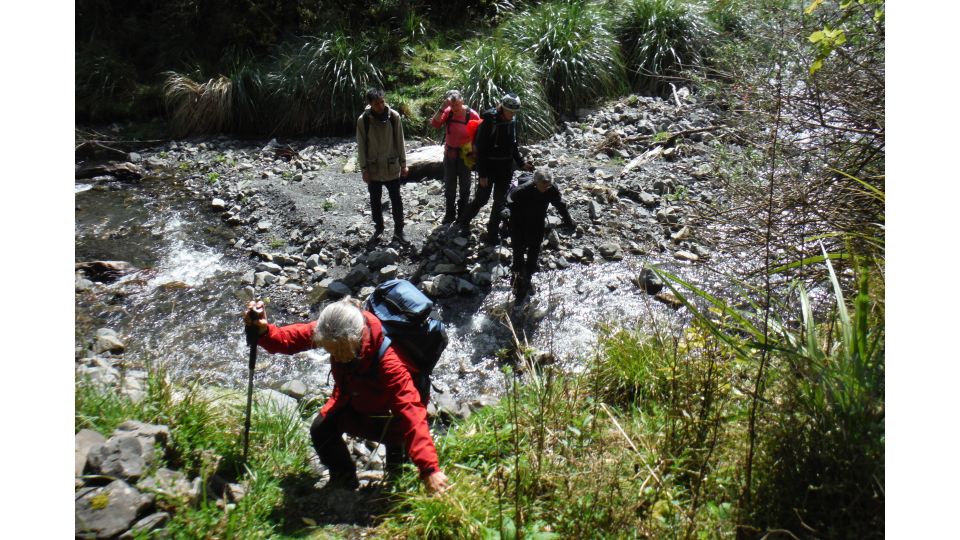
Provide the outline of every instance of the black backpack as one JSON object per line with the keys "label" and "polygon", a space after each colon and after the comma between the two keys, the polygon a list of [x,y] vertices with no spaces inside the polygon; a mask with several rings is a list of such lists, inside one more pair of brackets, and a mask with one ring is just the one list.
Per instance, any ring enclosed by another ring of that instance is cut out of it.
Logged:
{"label": "black backpack", "polygon": [[448,116],[446,122],[444,123],[445,127],[444,132],[440,144],[444,146],[445,142],[446,136],[449,130],[449,124],[452,122],[461,123],[465,125],[469,124],[471,110],[469,106],[464,106],[465,113],[463,122],[457,121],[453,119],[452,113]]}
{"label": "black backpack", "polygon": [[448,338],[443,322],[430,316],[433,308],[433,302],[409,281],[401,279],[393,279],[380,284],[369,297],[364,308],[374,314],[383,324],[384,338],[377,355],[378,362],[391,344],[416,364],[420,371],[419,375],[411,373],[414,384],[418,390],[424,404],[428,403],[431,385],[430,376],[448,342]]}

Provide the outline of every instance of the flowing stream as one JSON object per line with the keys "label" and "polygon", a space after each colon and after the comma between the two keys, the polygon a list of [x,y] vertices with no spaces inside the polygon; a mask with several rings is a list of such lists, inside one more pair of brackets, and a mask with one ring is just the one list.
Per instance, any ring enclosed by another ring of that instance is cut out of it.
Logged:
{"label": "flowing stream", "polygon": [[[206,211],[176,178],[146,178],[137,184],[75,184],[75,260],[122,260],[142,269],[105,286],[99,285],[77,294],[76,337],[79,346],[100,327],[111,327],[123,335],[127,350],[124,357],[162,363],[174,378],[240,388],[247,381],[247,351],[239,315],[245,302],[239,294],[252,263],[227,243],[234,233],[213,213]],[[503,353],[514,341],[506,320],[511,319],[518,338],[536,349],[552,352],[555,362],[567,371],[579,371],[595,358],[598,331],[604,323],[669,332],[687,317],[685,309],[677,312],[648,296],[630,281],[646,263],[664,261],[624,253],[624,260],[572,266],[564,270],[545,270],[536,276],[534,299],[514,310],[506,278],[496,281],[490,292],[473,297],[446,299],[438,302],[439,313],[448,326],[450,343],[434,375],[437,386],[461,399],[500,394],[503,384]],[[256,374],[257,387],[277,388],[286,380],[299,379],[315,392],[329,384],[326,353],[312,351],[288,357],[261,352]],[[680,264],[666,260],[667,268],[701,283],[708,280],[703,267]],[[305,320],[295,313],[272,314],[271,319],[280,324]]]}

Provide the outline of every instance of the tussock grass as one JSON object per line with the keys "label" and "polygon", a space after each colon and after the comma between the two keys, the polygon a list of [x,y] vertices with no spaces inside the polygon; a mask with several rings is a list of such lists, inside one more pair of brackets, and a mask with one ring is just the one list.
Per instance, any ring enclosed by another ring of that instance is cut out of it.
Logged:
{"label": "tussock grass", "polygon": [[472,40],[456,48],[458,57],[454,67],[452,86],[462,90],[465,103],[479,111],[498,105],[502,96],[509,92],[515,92],[521,99],[522,111],[517,115],[518,137],[523,141],[537,140],[548,136],[554,132],[554,115],[541,84],[534,75],[538,71],[532,59],[518,51],[502,38],[496,37],[490,39]]}
{"label": "tussock grass", "polygon": [[606,97],[617,95],[625,88],[625,74],[618,43],[608,25],[609,16],[598,4],[581,0],[561,0],[542,4],[528,12],[513,17],[505,26],[505,35],[522,50],[530,54],[537,64],[547,97],[552,107],[559,112],[573,112],[579,107]]}
{"label": "tussock grass", "polygon": [[616,24],[615,33],[621,45],[627,69],[634,85],[641,89],[657,91],[665,86],[665,78],[676,76],[684,69],[702,64],[705,53],[715,34],[698,5],[678,0],[629,0],[622,9],[620,21]]}

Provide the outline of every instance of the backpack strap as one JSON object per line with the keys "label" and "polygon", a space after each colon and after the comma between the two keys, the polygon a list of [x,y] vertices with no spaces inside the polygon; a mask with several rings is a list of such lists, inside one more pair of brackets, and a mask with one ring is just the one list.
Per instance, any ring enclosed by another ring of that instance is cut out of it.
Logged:
{"label": "backpack strap", "polygon": [[391,345],[391,341],[389,337],[384,333],[382,342],[377,355],[377,361],[382,360],[388,347]]}

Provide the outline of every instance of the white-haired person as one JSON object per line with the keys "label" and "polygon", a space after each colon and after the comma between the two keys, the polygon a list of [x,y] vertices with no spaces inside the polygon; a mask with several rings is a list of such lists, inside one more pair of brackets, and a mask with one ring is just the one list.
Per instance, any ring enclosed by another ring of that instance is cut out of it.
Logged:
{"label": "white-haired person", "polygon": [[510,230],[513,255],[512,265],[514,292],[517,301],[522,300],[530,291],[532,275],[539,269],[538,260],[546,228],[545,224],[548,205],[553,205],[562,218],[565,227],[574,228],[574,223],[549,170],[541,168],[536,170],[531,181],[521,184],[509,193],[507,199],[510,217]]}
{"label": "white-haired person", "polygon": [[493,191],[493,204],[487,226],[484,242],[489,245],[499,244],[499,227],[506,194],[513,176],[514,166],[524,170],[533,170],[533,165],[525,162],[520,154],[517,140],[515,115],[520,109],[521,104],[518,96],[512,93],[504,96],[497,107],[485,111],[481,114],[482,122],[478,128],[475,150],[478,181],[474,196],[459,222],[461,227],[468,232],[470,223],[488,201]]}
{"label": "white-haired person", "polygon": [[[262,302],[250,303],[244,315],[245,325],[255,326],[260,336],[257,344],[270,353],[293,354],[318,347],[325,349],[330,355],[334,386],[331,396],[321,408],[310,429],[312,442],[321,462],[330,471],[330,486],[353,489],[359,485],[354,464],[342,436],[345,432],[353,436],[382,442],[386,446],[388,468],[395,467],[404,461],[404,450],[417,468],[428,490],[432,492],[442,492],[448,487],[448,479],[440,469],[436,450],[428,427],[426,406],[414,384],[410,372],[419,373],[416,364],[392,346],[388,346],[382,358],[378,360],[378,352],[384,337],[381,322],[371,313],[361,309],[358,302],[348,297],[325,307],[316,321],[279,327],[269,323]],[[250,315],[253,308],[263,314],[259,319]]]}

